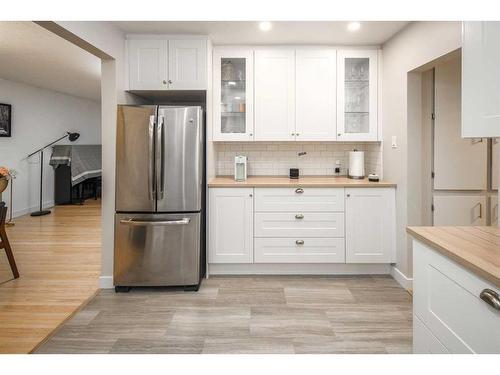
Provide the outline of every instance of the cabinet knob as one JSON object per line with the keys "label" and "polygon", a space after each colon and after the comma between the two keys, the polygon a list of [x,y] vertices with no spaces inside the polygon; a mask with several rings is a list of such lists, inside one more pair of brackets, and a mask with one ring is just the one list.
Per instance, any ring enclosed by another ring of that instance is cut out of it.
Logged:
{"label": "cabinet knob", "polygon": [[168,82],[170,84],[174,83],[173,82],[173,81],[169,79]]}
{"label": "cabinet knob", "polygon": [[302,214],[296,214],[295,217],[297,219],[303,219],[304,217],[304,215]]}
{"label": "cabinet knob", "polygon": [[298,136],[301,134],[297,133],[294,135]]}
{"label": "cabinet knob", "polygon": [[253,133],[250,133],[249,136],[253,136]]}
{"label": "cabinet knob", "polygon": [[343,134],[339,133],[338,132],[338,136],[341,136]]}
{"label": "cabinet knob", "polygon": [[167,84],[167,81],[165,80],[162,81],[163,84]]}
{"label": "cabinet knob", "polygon": [[249,197],[253,197],[253,193],[252,195],[250,192]]}
{"label": "cabinet knob", "polygon": [[346,197],[350,197],[350,194],[346,194]]}
{"label": "cabinet knob", "polygon": [[297,240],[294,242],[298,245],[304,245],[304,240]]}
{"label": "cabinet knob", "polygon": [[301,188],[298,188],[294,191],[296,192],[294,193],[301,194],[305,191]]}
{"label": "cabinet knob", "polygon": [[291,136],[295,136],[295,133],[291,133]]}

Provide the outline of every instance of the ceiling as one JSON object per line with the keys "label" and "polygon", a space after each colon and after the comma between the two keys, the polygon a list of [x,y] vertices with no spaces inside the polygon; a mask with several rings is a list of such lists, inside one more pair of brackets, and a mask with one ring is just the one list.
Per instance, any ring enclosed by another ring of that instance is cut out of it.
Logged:
{"label": "ceiling", "polygon": [[194,22],[186,21],[117,21],[113,23],[126,33],[178,34],[189,34],[208,35],[215,45],[242,44],[315,44],[322,45],[326,44],[335,45],[381,45],[408,24],[408,22],[385,22],[373,21],[361,22],[361,28],[354,33],[347,30],[348,22],[338,21],[281,21],[273,22],[272,30],[263,33],[258,27],[259,22],[249,21],[198,21]]}
{"label": "ceiling", "polygon": [[32,22],[0,22],[0,78],[20,82],[77,96],[94,100],[100,100],[100,59]]}

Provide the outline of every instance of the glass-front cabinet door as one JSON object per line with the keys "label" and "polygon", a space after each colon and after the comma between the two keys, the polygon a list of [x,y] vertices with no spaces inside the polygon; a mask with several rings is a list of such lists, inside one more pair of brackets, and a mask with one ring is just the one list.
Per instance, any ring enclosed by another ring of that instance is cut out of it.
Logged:
{"label": "glass-front cabinet door", "polygon": [[213,141],[251,141],[254,139],[253,132],[253,50],[249,49],[238,49],[219,47],[214,49],[213,56],[214,61],[213,68],[213,112],[214,116],[213,133]]}
{"label": "glass-front cabinet door", "polygon": [[338,86],[337,95],[337,141],[378,141],[377,110],[377,50],[338,50],[337,73],[337,82]]}

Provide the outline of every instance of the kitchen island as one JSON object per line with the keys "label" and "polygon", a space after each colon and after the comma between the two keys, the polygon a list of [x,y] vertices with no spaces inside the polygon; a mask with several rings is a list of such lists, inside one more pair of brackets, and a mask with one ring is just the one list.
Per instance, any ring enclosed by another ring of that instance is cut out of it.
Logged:
{"label": "kitchen island", "polygon": [[414,336],[413,340],[414,353],[500,353],[500,227],[408,227],[407,232],[413,237],[414,293]]}

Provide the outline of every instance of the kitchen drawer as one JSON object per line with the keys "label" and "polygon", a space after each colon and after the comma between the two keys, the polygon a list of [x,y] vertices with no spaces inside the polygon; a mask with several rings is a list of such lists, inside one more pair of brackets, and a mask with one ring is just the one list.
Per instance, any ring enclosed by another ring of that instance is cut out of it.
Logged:
{"label": "kitchen drawer", "polygon": [[459,265],[418,241],[414,241],[413,249],[414,257],[414,313],[443,345],[452,353],[500,353],[500,311],[495,309],[478,297],[484,289],[492,289],[498,293],[500,290]]}
{"label": "kitchen drawer", "polygon": [[255,188],[255,212],[292,212],[296,213],[303,212],[344,212],[344,188]]}
{"label": "kitchen drawer", "polygon": [[295,213],[289,212],[257,212],[255,215],[255,221],[254,225],[256,237],[344,237],[344,213],[340,212],[299,212]]}
{"label": "kitchen drawer", "polygon": [[345,247],[343,238],[303,238],[298,236],[293,238],[255,238],[254,247],[254,262],[257,263],[345,263]]}
{"label": "kitchen drawer", "polygon": [[413,315],[413,354],[449,354],[449,352],[446,348],[430,331],[421,321],[416,315]]}

